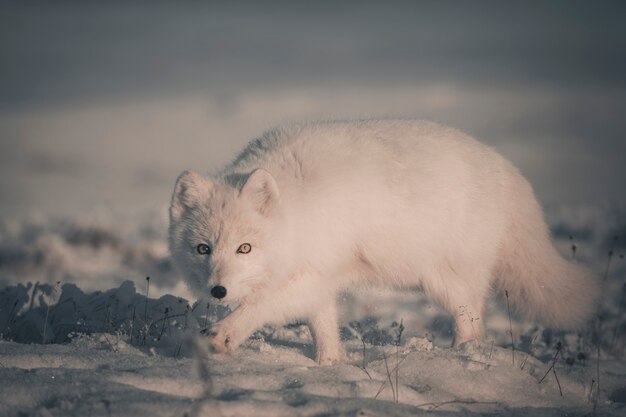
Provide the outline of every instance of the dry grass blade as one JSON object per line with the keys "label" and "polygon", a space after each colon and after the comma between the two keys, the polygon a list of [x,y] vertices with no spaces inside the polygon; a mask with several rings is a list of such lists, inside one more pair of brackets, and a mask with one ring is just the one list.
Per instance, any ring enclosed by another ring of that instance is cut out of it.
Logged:
{"label": "dry grass blade", "polygon": [[396,403],[397,402],[396,393],[396,387],[394,387],[394,383],[393,383],[390,370],[389,370],[387,357],[384,351],[383,350],[383,355],[388,381],[390,385],[392,391],[393,399]]}
{"label": "dry grass blade", "polygon": [[505,294],[507,302],[507,307],[509,323],[509,330],[511,338],[512,356],[512,362],[514,366],[515,364],[515,349],[514,338],[512,328],[511,312],[510,310],[509,295],[508,290],[505,290]]}
{"label": "dry grass blade", "polygon": [[559,355],[561,352],[562,345],[559,341],[556,346],[556,351],[551,364],[547,371],[546,372],[543,376],[538,382],[538,384],[541,384],[549,373],[552,371],[555,377],[559,390],[561,397],[563,396],[562,390],[561,387],[560,382],[556,373],[555,365]]}
{"label": "dry grass blade", "polygon": [[445,405],[456,404],[470,405],[475,404],[501,404],[497,402],[485,401],[479,401],[470,399],[466,400],[460,400],[453,400],[445,401],[437,403],[433,402],[419,404],[415,406],[419,408],[424,407],[431,407],[430,410],[436,409]]}

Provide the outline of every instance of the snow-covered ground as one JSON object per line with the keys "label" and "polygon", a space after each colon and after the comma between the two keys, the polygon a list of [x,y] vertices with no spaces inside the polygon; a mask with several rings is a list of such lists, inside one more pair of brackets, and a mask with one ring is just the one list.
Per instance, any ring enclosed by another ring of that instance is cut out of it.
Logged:
{"label": "snow-covered ground", "polygon": [[[125,415],[144,416],[291,416],[295,415],[410,416],[435,410],[441,415],[477,415],[487,413],[536,416],[582,415],[593,410],[593,401],[589,399],[591,365],[567,365],[559,361],[556,370],[562,390],[562,397],[552,372],[541,384],[537,382],[549,368],[548,363],[518,353],[516,364],[512,365],[510,349],[471,344],[457,350],[433,347],[427,339],[410,338],[397,351],[395,347],[366,346],[366,365],[363,371],[360,344],[349,343],[352,363],[330,367],[318,367],[310,357],[308,337],[297,336],[297,330],[253,339],[231,356],[174,357],[131,346],[110,335],[98,334],[78,338],[65,345],[22,345],[11,342],[0,342],[2,384],[0,390],[2,415],[17,416],[21,414],[95,416]],[[603,396],[597,410],[601,415],[624,415],[626,365],[613,360],[600,362]]]}
{"label": "snow-covered ground", "polygon": [[605,297],[600,318],[600,361],[593,332],[566,334],[537,326],[512,316],[513,339],[503,297],[494,297],[483,320],[488,330],[484,341],[450,349],[452,319],[420,294],[376,291],[348,292],[341,297],[342,335],[349,359],[345,364],[321,368],[314,363],[311,335],[306,325],[297,323],[278,328],[265,326],[232,355],[210,355],[201,332],[229,312],[225,308],[194,300],[177,281],[177,274],[170,264],[165,243],[166,220],[163,209],[133,218],[107,213],[69,220],[42,218],[2,221],[0,233],[0,415],[78,416],[87,415],[289,416],[293,415],[404,416],[435,412],[442,415],[504,414],[509,415],[592,415],[624,415],[626,411],[626,265],[619,211],[606,209],[572,208],[547,213],[558,245],[565,256],[573,256],[571,245],[576,245],[576,259],[605,274],[608,266]]}

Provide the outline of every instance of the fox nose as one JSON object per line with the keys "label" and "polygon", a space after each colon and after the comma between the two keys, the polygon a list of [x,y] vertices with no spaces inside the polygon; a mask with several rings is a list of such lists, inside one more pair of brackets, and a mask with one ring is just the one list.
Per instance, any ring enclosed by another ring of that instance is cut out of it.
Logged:
{"label": "fox nose", "polygon": [[219,299],[221,299],[225,297],[227,293],[227,291],[225,287],[221,286],[214,286],[211,290],[211,295],[216,298]]}

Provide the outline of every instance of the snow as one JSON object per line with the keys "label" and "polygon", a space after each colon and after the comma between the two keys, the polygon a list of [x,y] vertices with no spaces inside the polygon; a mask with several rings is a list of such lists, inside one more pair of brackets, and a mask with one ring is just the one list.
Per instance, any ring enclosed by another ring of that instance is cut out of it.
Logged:
{"label": "snow", "polygon": [[[409,416],[435,409],[445,415],[492,413],[523,415],[562,415],[567,412],[582,413],[593,409],[588,397],[586,367],[561,364],[556,368],[564,394],[561,398],[554,378],[548,378],[541,384],[536,383],[549,366],[531,357],[523,370],[511,363],[510,350],[471,343],[459,349],[434,348],[428,343],[407,343],[400,347],[367,347],[367,372],[360,368],[359,345],[349,343],[351,363],[329,367],[319,367],[309,358],[306,344],[292,344],[282,340],[252,340],[231,355],[201,355],[177,358],[135,348],[127,344],[114,346],[102,335],[95,334],[66,344],[43,345],[0,342],[2,415],[17,415],[21,412],[46,411],[52,415],[184,415],[193,411],[200,415],[386,415]],[[609,394],[618,392],[626,376],[626,368],[623,363],[603,361],[601,367],[609,370],[602,374],[604,388]],[[624,415],[623,391],[618,401],[607,400],[599,406],[603,415]],[[395,388],[399,387],[396,404],[389,384],[387,365]],[[397,360],[399,385],[394,385]]]}
{"label": "snow", "polygon": [[[533,416],[595,415],[618,416],[626,415],[626,264],[623,259],[624,243],[613,234],[621,227],[605,210],[559,210],[548,215],[563,255],[571,256],[571,243],[577,244],[577,259],[605,273],[609,250],[613,250],[606,279],[606,293],[595,339],[592,330],[578,334],[549,330],[508,315],[501,299],[492,300],[483,319],[487,329],[485,340],[451,348],[451,318],[418,293],[369,290],[343,294],[340,300],[343,344],[347,352],[346,363],[322,368],[313,361],[313,343],[308,327],[300,323],[259,329],[233,354],[211,354],[202,331],[229,313],[226,308],[194,299],[178,284],[176,271],[171,268],[165,246],[166,216],[154,213],[133,219],[114,215],[68,220],[45,218],[5,221],[0,227],[0,416],[76,416],[89,415],[180,416],[407,416],[430,414],[462,416],[483,414]],[[597,368],[600,372],[600,392],[597,398]],[[600,362],[596,357],[600,341]]]}

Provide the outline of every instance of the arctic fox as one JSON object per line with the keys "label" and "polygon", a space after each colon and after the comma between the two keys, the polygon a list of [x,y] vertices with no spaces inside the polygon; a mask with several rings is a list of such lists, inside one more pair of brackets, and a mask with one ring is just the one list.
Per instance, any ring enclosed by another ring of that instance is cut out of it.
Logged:
{"label": "arctic fox", "polygon": [[317,362],[324,365],[340,361],[343,355],[339,337],[336,298],[338,291],[360,287],[419,288],[456,318],[455,344],[483,337],[482,325],[458,319],[461,312],[480,318],[491,287],[506,291],[521,312],[548,325],[570,330],[581,327],[593,312],[600,290],[593,273],[562,258],[553,247],[541,209],[528,182],[512,164],[494,150],[459,131],[430,122],[405,120],[371,120],[312,123],[279,127],[252,141],[232,163],[210,179],[186,170],[178,179],[171,199],[169,241],[172,256],[193,291],[238,304],[238,308],[211,328],[210,344],[217,353],[233,350],[259,327],[267,323],[281,324],[298,319],[308,321],[315,342]]}

